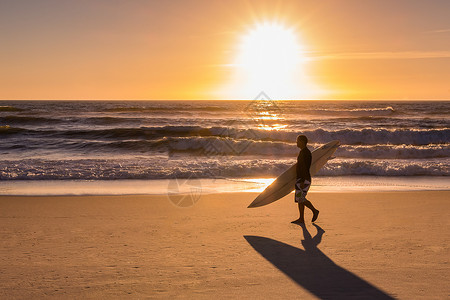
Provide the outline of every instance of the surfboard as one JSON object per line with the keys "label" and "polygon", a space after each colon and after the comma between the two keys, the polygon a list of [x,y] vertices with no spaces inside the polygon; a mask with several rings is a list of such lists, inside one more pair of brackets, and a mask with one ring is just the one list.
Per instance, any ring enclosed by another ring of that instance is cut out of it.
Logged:
{"label": "surfboard", "polygon": [[[296,163],[283,173],[258,196],[248,207],[249,208],[264,206],[278,200],[287,195],[294,190],[296,179],[296,168],[297,164]],[[328,143],[312,151],[312,158],[310,170],[311,176],[314,176],[326,163],[332,156],[339,146],[340,142],[336,140]]]}

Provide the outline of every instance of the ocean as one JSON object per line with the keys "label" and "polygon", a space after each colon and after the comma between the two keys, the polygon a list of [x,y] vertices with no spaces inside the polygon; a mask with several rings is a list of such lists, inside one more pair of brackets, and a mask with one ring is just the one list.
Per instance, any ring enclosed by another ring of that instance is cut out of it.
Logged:
{"label": "ocean", "polygon": [[251,101],[0,101],[0,180],[3,185],[17,181],[104,180],[154,180],[187,179],[245,180],[253,178],[274,178],[295,162],[298,151],[295,141],[298,134],[305,134],[309,139],[308,146],[311,150],[332,140],[339,140],[341,145],[332,158],[316,177],[330,178],[347,176],[418,177],[447,179],[450,174],[450,101],[402,102],[376,101],[275,101],[263,99]]}

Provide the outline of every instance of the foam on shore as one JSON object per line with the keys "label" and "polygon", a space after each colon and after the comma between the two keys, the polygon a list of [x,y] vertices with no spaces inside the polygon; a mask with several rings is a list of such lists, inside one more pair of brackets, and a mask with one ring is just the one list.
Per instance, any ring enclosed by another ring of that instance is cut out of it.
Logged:
{"label": "foam on shore", "polygon": [[[34,180],[0,181],[0,195],[32,196],[81,195],[159,195],[197,193],[204,194],[238,192],[262,192],[275,178],[251,178],[247,179],[175,179],[153,180]],[[311,188],[310,193],[321,192],[384,191],[401,191],[450,190],[450,181],[448,177],[424,177],[420,176],[402,177],[358,176],[344,176],[340,177],[315,177]]]}

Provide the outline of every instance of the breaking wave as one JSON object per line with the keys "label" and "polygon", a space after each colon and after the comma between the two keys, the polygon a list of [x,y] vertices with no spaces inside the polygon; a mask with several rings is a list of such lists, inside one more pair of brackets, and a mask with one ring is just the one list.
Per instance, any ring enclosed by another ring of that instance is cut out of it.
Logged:
{"label": "breaking wave", "polygon": [[[291,160],[269,159],[250,159],[246,160],[224,159],[219,161],[208,159],[201,160],[165,159],[157,159],[123,160],[97,160],[93,159],[52,161],[40,160],[0,161],[0,180],[66,180],[81,179],[85,180],[102,179],[108,180],[123,179],[154,179],[183,178],[228,178],[278,176],[296,161]],[[438,160],[380,160],[336,159],[331,161],[316,175],[325,176],[369,175],[382,176],[449,176],[450,170],[450,159]]]}
{"label": "breaking wave", "polygon": [[259,129],[240,129],[229,127],[176,126],[165,126],[161,127],[119,128],[108,129],[74,130],[40,130],[24,129],[14,132],[51,137],[74,138],[87,140],[98,139],[139,139],[152,140],[170,137],[216,137],[229,138],[235,140],[269,141],[276,142],[285,142],[292,143],[296,138],[298,134],[306,134],[312,143],[325,143],[331,140],[340,140],[341,144],[354,145],[377,145],[381,144],[402,145],[417,145],[440,144],[450,143],[450,129],[447,128],[439,129],[345,129],[332,131],[323,129],[296,131],[271,131]]}

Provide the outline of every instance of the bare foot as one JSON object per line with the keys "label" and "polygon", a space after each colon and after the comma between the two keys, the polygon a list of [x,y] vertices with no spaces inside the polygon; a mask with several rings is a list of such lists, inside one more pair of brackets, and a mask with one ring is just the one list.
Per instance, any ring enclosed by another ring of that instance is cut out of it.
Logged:
{"label": "bare foot", "polygon": [[313,215],[312,222],[315,222],[317,219],[319,214],[319,210],[317,210],[313,212]]}
{"label": "bare foot", "polygon": [[297,224],[304,224],[304,220],[300,219],[298,219],[293,221],[290,223]]}

